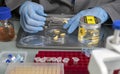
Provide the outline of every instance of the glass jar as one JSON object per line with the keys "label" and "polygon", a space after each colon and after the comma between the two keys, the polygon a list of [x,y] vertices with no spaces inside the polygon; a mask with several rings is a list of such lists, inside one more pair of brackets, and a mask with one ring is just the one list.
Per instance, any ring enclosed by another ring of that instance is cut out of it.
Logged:
{"label": "glass jar", "polygon": [[99,37],[100,34],[100,30],[101,24],[100,23],[100,19],[94,16],[88,15],[89,16],[84,16],[81,18],[80,19],[80,24],[78,34],[78,41],[83,44],[87,46],[97,46],[99,42],[100,37],[99,39],[100,35]]}
{"label": "glass jar", "polygon": [[0,41],[4,42],[9,41],[10,41],[14,38],[15,34],[13,25],[9,22],[9,20],[11,17],[11,13],[9,8],[7,7],[0,7]]}
{"label": "glass jar", "polygon": [[46,29],[45,35],[46,39],[46,44],[49,45],[61,45],[65,44],[66,40],[66,31],[61,27],[63,26],[57,26],[59,25],[55,26],[51,26],[47,28],[49,29]]}

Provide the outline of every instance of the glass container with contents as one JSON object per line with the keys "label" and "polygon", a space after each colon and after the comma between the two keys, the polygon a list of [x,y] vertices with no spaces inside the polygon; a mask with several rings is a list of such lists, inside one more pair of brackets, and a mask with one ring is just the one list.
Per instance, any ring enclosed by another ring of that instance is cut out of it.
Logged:
{"label": "glass container with contents", "polygon": [[45,44],[48,45],[62,45],[66,43],[66,40],[67,34],[65,29],[63,29],[63,25],[65,22],[66,24],[68,19],[66,18],[62,19],[64,18],[52,17],[48,19],[50,19],[48,22],[48,27],[46,29],[45,34],[46,40]]}
{"label": "glass container with contents", "polygon": [[13,25],[9,22],[9,20],[11,17],[11,13],[9,8],[5,7],[0,7],[0,41],[4,42],[9,41],[10,41],[14,38],[15,34]]}
{"label": "glass container with contents", "polygon": [[84,16],[81,18],[80,19],[80,24],[78,34],[78,41],[83,44],[89,46],[97,46],[99,42],[99,36],[100,38],[99,34],[100,36],[100,30],[101,24],[100,23],[100,19],[94,16],[88,15],[89,16]]}
{"label": "glass container with contents", "polygon": [[66,31],[63,29],[59,27],[58,29],[58,25],[57,28],[55,27],[48,29],[46,33],[47,40],[47,44],[51,44],[56,45],[65,44],[66,35]]}

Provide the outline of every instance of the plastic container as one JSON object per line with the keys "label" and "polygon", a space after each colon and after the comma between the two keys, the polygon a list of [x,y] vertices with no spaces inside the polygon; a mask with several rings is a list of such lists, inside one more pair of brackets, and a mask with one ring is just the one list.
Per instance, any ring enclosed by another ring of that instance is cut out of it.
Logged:
{"label": "plastic container", "polygon": [[[54,57],[54,58],[58,59],[59,57],[60,61],[55,60],[58,61],[56,63],[64,63],[64,68],[65,74],[89,74],[87,66],[88,66],[89,61],[89,57],[88,57],[83,53],[80,51],[39,51],[35,56],[35,58],[44,58],[45,57],[49,59]],[[77,62],[72,59],[76,57],[77,58],[79,58],[79,62],[78,60],[77,63],[75,63]],[[34,60],[35,63],[41,63],[41,62]],[[63,61],[66,59],[70,59],[65,62]],[[53,63],[55,62],[50,61],[49,62]],[[46,62],[47,64],[47,59]],[[62,58],[62,62],[61,60]]]}
{"label": "plastic container", "polygon": [[14,38],[15,34],[13,25],[9,22],[9,20],[11,17],[11,13],[9,8],[5,7],[0,7],[0,41],[5,41],[3,42],[10,41]]}
{"label": "plastic container", "polygon": [[120,74],[120,68],[119,70],[115,70],[113,74]]}
{"label": "plastic container", "polygon": [[100,27],[101,29],[100,19],[94,16],[93,16],[87,15],[89,16],[84,16],[80,18],[80,24],[78,34],[78,41],[83,44],[87,46],[98,46],[99,41],[100,37]]}
{"label": "plastic container", "polygon": [[64,67],[62,63],[56,64],[58,63],[52,63],[54,64],[48,63],[25,63],[23,64],[13,64],[9,65],[7,69],[5,74],[64,74]]}
{"label": "plastic container", "polygon": [[[5,52],[1,52],[0,55],[0,64],[9,63],[21,63],[21,62],[15,59],[19,59],[17,58],[19,54],[22,58],[23,56],[22,63],[23,63],[26,62],[27,52],[23,51],[25,52],[19,51],[20,52],[14,51],[3,51]],[[12,59],[11,62],[7,62],[5,61],[11,57],[10,55],[12,55],[14,57],[10,59]]]}

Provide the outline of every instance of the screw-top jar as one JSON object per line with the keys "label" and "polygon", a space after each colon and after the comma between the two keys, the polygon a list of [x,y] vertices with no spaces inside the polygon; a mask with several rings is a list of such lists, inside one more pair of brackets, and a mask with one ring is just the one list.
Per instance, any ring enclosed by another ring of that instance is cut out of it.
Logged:
{"label": "screw-top jar", "polygon": [[80,18],[80,24],[78,34],[78,41],[83,44],[89,46],[97,46],[99,42],[100,29],[101,25],[100,23],[100,19],[94,16],[88,15],[89,16],[84,16]]}
{"label": "screw-top jar", "polygon": [[11,17],[11,13],[9,8],[7,7],[0,7],[0,41],[3,41],[4,42],[12,40],[14,38],[15,34],[13,25],[9,22],[9,20]]}

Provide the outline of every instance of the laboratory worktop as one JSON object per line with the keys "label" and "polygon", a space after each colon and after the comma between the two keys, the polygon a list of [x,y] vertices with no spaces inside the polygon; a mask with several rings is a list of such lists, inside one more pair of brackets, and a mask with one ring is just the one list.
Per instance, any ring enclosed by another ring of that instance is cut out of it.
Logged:
{"label": "laboratory worktop", "polygon": [[[0,42],[0,59],[1,57],[1,53],[4,52],[11,52],[9,53],[14,52],[27,52],[26,62],[28,63],[32,63],[34,60],[35,54],[40,50],[44,50],[42,49],[32,49],[28,48],[30,49],[26,48],[28,49],[24,48],[17,48],[16,46],[16,42],[17,34],[19,30],[20,26],[19,19],[16,20],[15,18],[14,18],[9,21],[12,21],[13,26],[14,24],[15,33],[15,37],[12,41],[4,42]],[[5,64],[1,63],[1,60],[0,63],[0,74],[5,74],[6,68],[7,68],[7,64]],[[47,50],[49,50],[48,48]],[[53,50],[54,50],[54,49],[53,48]]]}
{"label": "laboratory worktop", "polygon": [[14,19],[11,19],[13,26],[14,24],[15,35],[14,39],[10,41],[6,42],[0,42],[0,52],[5,51],[29,51],[27,52],[31,51],[35,51],[34,52],[39,50],[32,50],[34,49],[30,50],[32,49],[27,50],[22,48],[17,48],[16,45],[16,40],[18,31],[20,26],[18,18],[17,20],[13,18]]}
{"label": "laboratory worktop", "polygon": [[[7,52],[5,51],[10,52],[27,52],[27,57],[26,62],[33,62],[33,59],[36,53],[38,52],[38,48],[37,50],[35,49],[28,49],[30,50],[26,49],[28,50],[21,48],[17,48],[16,45],[16,40],[18,31],[20,26],[19,21],[20,20],[12,19],[12,24],[14,25],[15,33],[15,37],[12,41],[6,42],[0,42],[0,57],[2,52]],[[0,63],[0,74],[5,74],[5,72],[7,65],[5,64]],[[32,59],[30,59],[31,57]]]}
{"label": "laboratory worktop", "polygon": [[[11,19],[13,25],[14,25],[14,29],[15,29],[15,38],[12,41],[9,41],[9,42],[0,42],[0,54],[1,52],[7,51],[7,52],[12,52],[12,51],[14,52],[15,51],[15,52],[27,52],[27,58],[26,58],[26,62],[33,62],[33,59],[34,59],[35,55],[39,50],[43,51],[42,50],[50,50],[50,49],[43,49],[41,48],[42,49],[38,48],[38,49],[35,48],[34,50],[33,48],[18,48],[18,47],[16,47],[16,39],[17,39],[18,32],[20,27],[19,19],[16,20],[15,18]],[[5,64],[0,64],[0,74],[5,74],[5,71],[7,66]],[[60,49],[60,50],[65,51],[63,49]],[[81,51],[78,49],[78,50],[76,50],[76,51]],[[56,50],[56,49],[52,49],[52,50]],[[70,50],[70,51],[73,51],[73,50]],[[75,50],[74,50],[75,51]],[[32,58],[32,59],[31,59]]]}

